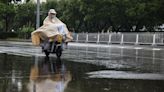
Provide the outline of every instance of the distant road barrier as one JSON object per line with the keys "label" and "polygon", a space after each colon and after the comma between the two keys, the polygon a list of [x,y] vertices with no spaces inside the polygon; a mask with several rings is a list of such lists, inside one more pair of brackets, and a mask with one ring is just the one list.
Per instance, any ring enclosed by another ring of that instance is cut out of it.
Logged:
{"label": "distant road barrier", "polygon": [[164,33],[160,32],[153,33],[143,32],[145,33],[140,32],[142,33],[74,33],[73,36],[74,40],[72,41],[77,42],[93,43],[99,43],[114,44],[133,44],[137,45],[141,44],[156,45],[164,45]]}

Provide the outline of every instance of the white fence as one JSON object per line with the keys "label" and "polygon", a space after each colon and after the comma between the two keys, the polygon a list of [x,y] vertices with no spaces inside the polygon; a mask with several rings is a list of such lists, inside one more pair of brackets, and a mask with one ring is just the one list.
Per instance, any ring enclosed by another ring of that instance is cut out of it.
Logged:
{"label": "white fence", "polygon": [[94,43],[100,43],[115,44],[113,43],[120,44],[135,44],[135,45],[139,44],[143,44],[158,45],[164,45],[164,33],[160,32],[156,32],[158,33],[74,33],[73,35],[75,43],[76,42]]}

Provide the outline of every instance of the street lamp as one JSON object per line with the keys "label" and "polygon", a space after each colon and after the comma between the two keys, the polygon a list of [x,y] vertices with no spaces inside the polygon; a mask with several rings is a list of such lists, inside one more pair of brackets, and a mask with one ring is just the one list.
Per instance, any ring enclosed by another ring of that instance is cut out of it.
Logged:
{"label": "street lamp", "polygon": [[39,28],[40,24],[40,0],[37,0],[37,7],[36,20],[36,29]]}

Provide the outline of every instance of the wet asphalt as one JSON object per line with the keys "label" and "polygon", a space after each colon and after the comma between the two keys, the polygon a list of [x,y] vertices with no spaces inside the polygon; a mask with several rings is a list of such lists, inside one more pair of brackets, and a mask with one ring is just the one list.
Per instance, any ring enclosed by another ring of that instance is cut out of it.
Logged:
{"label": "wet asphalt", "polygon": [[164,92],[164,50],[162,46],[158,47],[148,46],[118,45],[106,45],[98,44],[76,43],[69,43],[68,49],[64,50],[61,58],[57,58],[54,54],[50,54],[50,58],[46,58],[40,47],[36,47],[32,46],[30,42],[19,42],[1,41],[0,44],[0,92]]}

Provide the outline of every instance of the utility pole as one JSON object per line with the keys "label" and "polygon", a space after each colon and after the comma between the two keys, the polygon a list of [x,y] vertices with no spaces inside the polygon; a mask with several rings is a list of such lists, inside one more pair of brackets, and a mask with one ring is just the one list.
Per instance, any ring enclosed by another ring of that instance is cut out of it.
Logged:
{"label": "utility pole", "polygon": [[36,29],[40,27],[40,0],[37,0],[37,6],[36,19]]}

